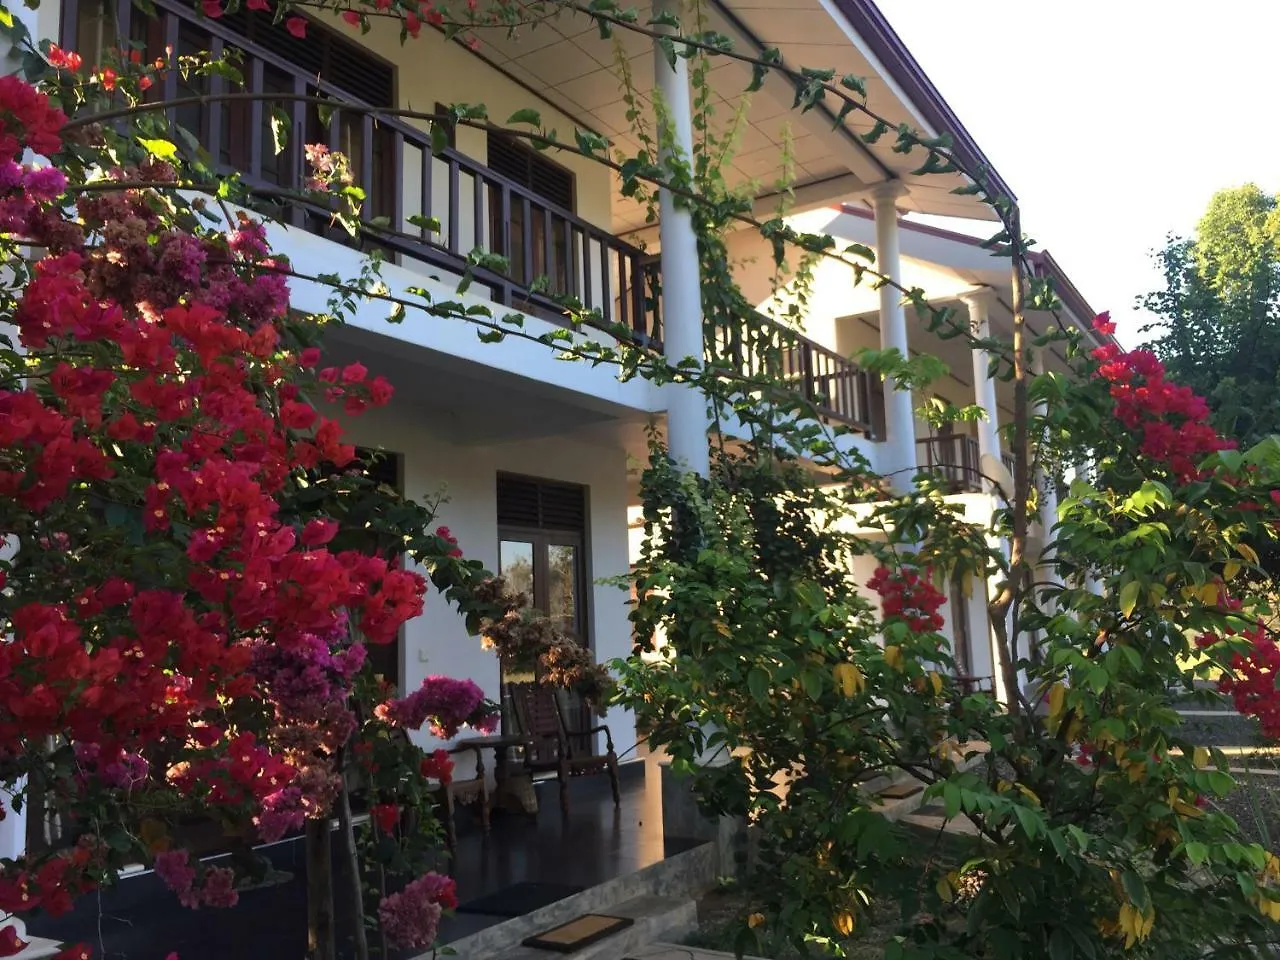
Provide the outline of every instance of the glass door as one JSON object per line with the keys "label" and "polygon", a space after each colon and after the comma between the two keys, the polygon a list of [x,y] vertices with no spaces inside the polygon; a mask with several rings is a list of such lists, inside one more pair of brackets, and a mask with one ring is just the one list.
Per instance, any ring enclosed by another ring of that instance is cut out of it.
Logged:
{"label": "glass door", "polygon": [[[499,555],[500,573],[507,581],[510,590],[524,596],[526,606],[547,615],[558,628],[584,646],[588,646],[585,627],[584,565],[581,535],[576,533],[507,529],[500,532]],[[537,679],[534,671],[504,663],[501,667],[501,680],[504,690],[508,683],[530,683]],[[562,700],[566,717],[572,726],[580,726],[583,707],[577,697],[571,695]]]}

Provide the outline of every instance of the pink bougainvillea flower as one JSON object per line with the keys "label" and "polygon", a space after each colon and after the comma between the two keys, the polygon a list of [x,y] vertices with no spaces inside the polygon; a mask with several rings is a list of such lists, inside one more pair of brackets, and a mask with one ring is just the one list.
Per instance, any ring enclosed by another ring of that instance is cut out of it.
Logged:
{"label": "pink bougainvillea flower", "polygon": [[285,26],[289,33],[299,39],[305,39],[307,30],[307,20],[299,16],[294,16],[286,19]]}

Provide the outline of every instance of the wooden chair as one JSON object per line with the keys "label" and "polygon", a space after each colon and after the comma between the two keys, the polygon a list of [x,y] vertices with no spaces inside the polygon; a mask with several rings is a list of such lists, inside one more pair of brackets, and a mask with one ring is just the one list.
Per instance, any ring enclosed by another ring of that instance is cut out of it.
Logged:
{"label": "wooden chair", "polygon": [[[568,786],[571,778],[605,773],[609,775],[615,807],[620,803],[617,757],[609,728],[604,724],[589,726],[568,723],[560,700],[555,690],[535,683],[513,683],[508,685],[508,695],[518,733],[524,740],[524,766],[531,773],[554,771],[559,782],[560,804],[564,816],[569,814]],[[606,748],[604,753],[597,753],[594,738],[597,733],[604,733]]]}

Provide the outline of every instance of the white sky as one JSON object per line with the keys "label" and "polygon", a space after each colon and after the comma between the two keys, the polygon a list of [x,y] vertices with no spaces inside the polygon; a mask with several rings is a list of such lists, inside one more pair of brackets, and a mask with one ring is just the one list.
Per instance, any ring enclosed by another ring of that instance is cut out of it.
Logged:
{"label": "white sky", "polygon": [[1022,203],[1024,230],[1053,254],[1095,310],[1111,309],[1122,342],[1137,344],[1143,315],[1134,306],[1134,296],[1161,286],[1148,252],[1162,245],[1167,232],[1190,233],[1213,191],[1251,181],[1272,192],[1280,188],[1280,128],[1276,108],[1280,2],[1269,0],[1073,0],[982,0],[974,4],[947,0],[877,0],[881,10]]}

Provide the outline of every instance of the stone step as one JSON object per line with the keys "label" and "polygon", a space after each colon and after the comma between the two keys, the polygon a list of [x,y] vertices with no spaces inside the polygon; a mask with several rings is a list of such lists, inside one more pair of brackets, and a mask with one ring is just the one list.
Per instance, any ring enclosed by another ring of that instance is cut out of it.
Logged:
{"label": "stone step", "polygon": [[[629,953],[621,960],[737,960],[735,954],[702,948],[695,948],[668,942],[657,942]],[[747,954],[740,960],[764,960],[766,959]]]}
{"label": "stone step", "polygon": [[[656,941],[678,941],[695,931],[697,926],[696,902],[690,898],[685,899],[646,895],[594,912],[609,916],[626,917],[634,920],[632,924],[602,939],[571,953],[561,954],[535,947],[518,946],[499,954],[495,960],[548,960],[553,957],[560,956],[576,960],[615,960]],[[531,934],[546,932],[550,927]]]}
{"label": "stone step", "polygon": [[[693,898],[714,885],[718,874],[719,859],[714,844],[704,844],[655,863],[634,873],[605,882],[526,915],[503,921],[447,943],[459,960],[491,960],[519,947],[524,940],[588,913],[617,915],[618,905],[640,901],[650,897],[667,898],[682,903],[693,903]],[[549,960],[557,955],[549,951],[538,951],[536,956]],[[429,960],[435,954],[428,952],[413,960]]]}

